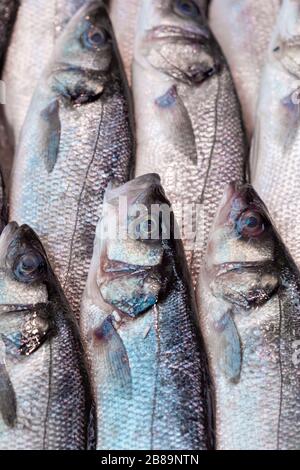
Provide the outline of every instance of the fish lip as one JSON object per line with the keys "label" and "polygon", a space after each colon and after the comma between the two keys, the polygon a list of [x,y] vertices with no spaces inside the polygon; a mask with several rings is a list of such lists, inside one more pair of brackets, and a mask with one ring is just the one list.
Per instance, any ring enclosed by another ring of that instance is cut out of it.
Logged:
{"label": "fish lip", "polygon": [[93,67],[85,68],[65,62],[57,62],[51,72],[54,75],[58,73],[73,73],[71,72],[85,76],[91,73],[93,74],[98,73],[99,73],[99,70],[95,67],[94,69]]}
{"label": "fish lip", "polygon": [[146,39],[151,40],[157,40],[172,39],[176,38],[186,40],[195,40],[199,42],[203,42],[209,40],[210,34],[206,28],[199,29],[201,28],[194,29],[184,28],[178,26],[170,25],[160,25],[155,27],[154,27],[147,31],[146,35]]}
{"label": "fish lip", "polygon": [[265,267],[267,265],[272,265],[274,262],[274,260],[270,258],[271,259],[266,259],[262,261],[239,262],[226,262],[219,264],[215,264],[213,269],[217,272],[216,277],[219,277],[238,270],[250,270],[252,269]]}

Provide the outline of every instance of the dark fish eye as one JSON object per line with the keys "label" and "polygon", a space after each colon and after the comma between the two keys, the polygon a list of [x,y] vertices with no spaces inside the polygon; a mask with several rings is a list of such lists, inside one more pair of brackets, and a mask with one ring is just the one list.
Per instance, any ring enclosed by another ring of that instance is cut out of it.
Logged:
{"label": "dark fish eye", "polygon": [[157,222],[154,218],[148,217],[146,219],[140,222],[139,227],[139,238],[141,239],[148,240],[155,237],[156,236],[157,228]]}
{"label": "dark fish eye", "polygon": [[14,277],[21,282],[27,283],[31,283],[39,279],[45,270],[46,266],[45,261],[41,254],[37,252],[29,252],[23,254],[17,258],[14,264],[12,269]]}
{"label": "dark fish eye", "polygon": [[109,37],[107,31],[103,29],[91,27],[91,28],[83,33],[83,42],[85,46],[91,49],[92,49],[103,46],[107,43]]}
{"label": "dark fish eye", "polygon": [[237,221],[236,228],[239,235],[245,238],[256,238],[263,234],[265,230],[266,226],[266,221],[260,213],[256,210],[251,210],[251,209],[244,212]]}
{"label": "dark fish eye", "polygon": [[175,0],[175,4],[174,8],[175,12],[181,16],[189,17],[194,18],[199,16],[200,12],[198,6],[191,0]]}

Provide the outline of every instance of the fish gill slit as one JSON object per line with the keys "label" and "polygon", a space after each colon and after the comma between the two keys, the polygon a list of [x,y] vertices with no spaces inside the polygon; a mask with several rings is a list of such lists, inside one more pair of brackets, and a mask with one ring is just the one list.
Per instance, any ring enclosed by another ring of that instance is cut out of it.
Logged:
{"label": "fish gill slit", "polygon": [[53,371],[52,364],[52,358],[53,360],[52,351],[52,343],[50,340],[49,345],[49,353],[50,359],[48,371],[49,376],[48,381],[48,391],[49,389],[48,396],[46,410],[44,421],[43,445],[43,450],[47,449],[46,445],[47,433],[48,426],[47,424],[49,416],[50,405],[51,399],[52,376],[52,369]]}
{"label": "fish gill slit", "polygon": [[65,278],[63,286],[66,292],[68,292],[66,285],[69,277],[72,260],[73,250],[77,228],[79,218],[79,214],[81,207],[82,198],[86,187],[88,175],[89,175],[90,169],[94,161],[100,137],[100,131],[102,126],[103,118],[103,108],[102,106],[100,120],[98,128],[97,135],[93,151],[92,157],[88,165],[86,173],[80,194],[77,208],[74,229],[72,235],[70,246],[69,257],[67,269]]}
{"label": "fish gill slit", "polygon": [[156,366],[155,377],[153,402],[153,406],[151,420],[151,433],[150,450],[154,450],[154,427],[156,408],[157,403],[158,381],[159,370],[160,358],[161,349],[160,346],[160,323],[159,325],[160,318],[160,314],[158,305],[154,305],[155,319],[155,328],[157,336],[157,341],[156,362]]}
{"label": "fish gill slit", "polygon": [[280,392],[279,396],[280,400],[279,407],[278,419],[277,428],[277,450],[279,450],[280,442],[280,429],[281,425],[282,409],[283,387],[283,383],[282,372],[283,372],[282,365],[281,346],[281,342],[282,320],[282,307],[280,298],[278,298],[279,306],[279,360],[280,382]]}

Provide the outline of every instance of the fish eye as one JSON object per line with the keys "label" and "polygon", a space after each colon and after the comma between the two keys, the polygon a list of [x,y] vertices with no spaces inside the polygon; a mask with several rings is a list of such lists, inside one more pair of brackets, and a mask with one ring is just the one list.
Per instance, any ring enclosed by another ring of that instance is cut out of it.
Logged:
{"label": "fish eye", "polygon": [[245,238],[256,238],[263,234],[267,225],[267,221],[263,217],[257,210],[251,209],[252,210],[247,210],[242,214],[238,220],[236,225],[236,229],[239,235]]}
{"label": "fish eye", "polygon": [[198,6],[191,0],[175,0],[174,11],[181,16],[187,17],[194,18],[198,17],[200,13]]}
{"label": "fish eye", "polygon": [[106,30],[98,28],[92,27],[91,27],[86,31],[84,32],[82,37],[84,46],[85,46],[90,49],[92,49],[103,46],[108,42],[109,36]]}
{"label": "fish eye", "polygon": [[41,254],[37,252],[31,251],[33,252],[28,252],[21,255],[17,258],[13,266],[12,271],[14,276],[18,281],[26,283],[31,283],[39,279],[45,270],[46,266],[45,261]]}
{"label": "fish eye", "polygon": [[153,218],[147,216],[144,220],[141,221],[139,225],[139,229],[138,238],[144,240],[150,240],[157,237],[158,224],[156,220],[152,217]]}

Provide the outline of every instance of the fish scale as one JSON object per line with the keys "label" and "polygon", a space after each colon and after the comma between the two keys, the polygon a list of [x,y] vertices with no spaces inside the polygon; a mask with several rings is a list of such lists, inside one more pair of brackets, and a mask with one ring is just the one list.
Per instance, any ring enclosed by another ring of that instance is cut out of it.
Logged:
{"label": "fish scale", "polygon": [[[47,70],[45,76],[38,87],[26,120],[13,174],[10,201],[10,215],[11,219],[30,224],[40,235],[55,270],[75,313],[79,318],[80,304],[92,253],[95,228],[101,212],[104,190],[110,181],[120,185],[128,180],[133,167],[134,151],[134,142],[132,130],[130,102],[113,36],[108,45],[104,44],[103,49],[83,50],[80,55],[71,56],[69,73],[63,70],[61,76],[57,64],[68,61],[68,55],[64,57],[78,42],[73,38],[82,21],[89,12],[94,12],[97,18],[95,28],[105,27],[110,35],[113,35],[106,11],[97,2],[82,9],[66,29],[66,36],[62,38],[53,60]],[[91,94],[100,92],[100,96],[84,104],[72,104],[63,96],[71,87],[81,100],[82,93]],[[52,118],[52,107],[49,116],[47,110],[53,101],[58,103],[57,116]],[[49,151],[55,160],[53,169],[49,172]],[[81,68],[78,74],[73,75],[72,63]],[[58,84],[58,90],[53,91],[52,83]],[[46,120],[42,118],[46,109]],[[53,138],[59,138],[59,145]],[[70,50],[65,47],[70,44]]]}
{"label": "fish scale", "polygon": [[[195,17],[186,17],[177,11],[182,2],[173,0],[155,2],[150,0],[143,0],[140,14],[134,53],[133,80],[133,88],[137,130],[137,153],[136,176],[155,170],[161,177],[166,193],[172,204],[179,224],[183,228],[182,237],[193,281],[195,284],[203,258],[210,226],[223,192],[224,185],[234,180],[242,182],[245,176],[245,168],[247,152],[247,143],[241,120],[240,108],[228,67],[221,52],[208,27],[206,13],[207,2],[186,2],[197,8]],[[195,213],[197,209],[198,215],[195,228]]]}

